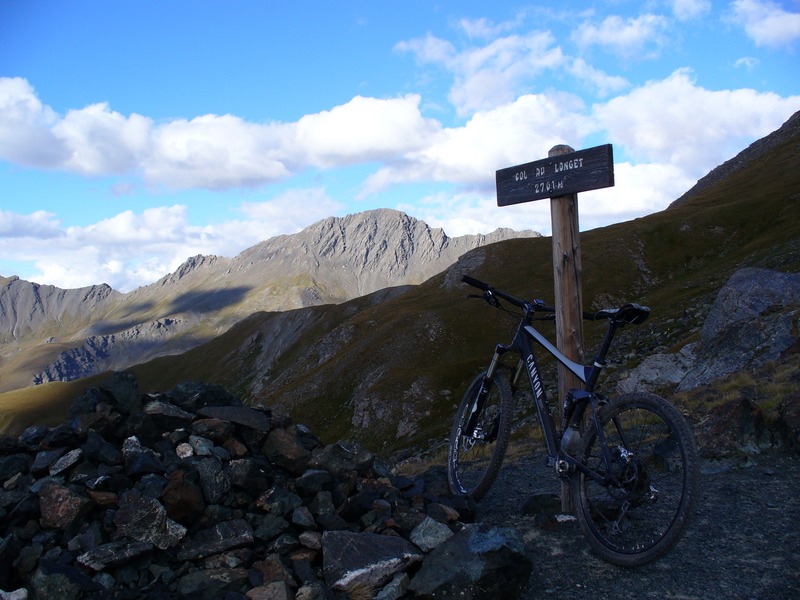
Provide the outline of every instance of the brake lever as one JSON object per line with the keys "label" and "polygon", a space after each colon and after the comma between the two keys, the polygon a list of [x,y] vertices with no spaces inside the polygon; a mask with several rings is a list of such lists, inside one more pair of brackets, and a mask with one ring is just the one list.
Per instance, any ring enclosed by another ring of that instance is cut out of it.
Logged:
{"label": "brake lever", "polygon": [[497,298],[494,294],[491,289],[485,291],[483,295],[488,304],[491,306],[499,308],[500,306],[499,300]]}

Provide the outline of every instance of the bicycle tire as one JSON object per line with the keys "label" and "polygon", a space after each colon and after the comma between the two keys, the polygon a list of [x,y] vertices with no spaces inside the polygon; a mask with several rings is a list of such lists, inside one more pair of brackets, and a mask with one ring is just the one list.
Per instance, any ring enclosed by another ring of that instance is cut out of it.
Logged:
{"label": "bicycle tire", "polygon": [[[698,493],[699,461],[693,435],[681,413],[665,399],[650,393],[639,392],[622,396],[612,401],[600,410],[598,418],[613,458],[611,470],[618,483],[606,486],[580,471],[575,472],[571,479],[571,493],[577,519],[593,550],[607,562],[626,567],[636,567],[656,560],[672,549],[682,536],[691,518]],[[584,464],[600,474],[608,475],[603,462],[596,427],[592,423],[582,438],[577,457]]]}
{"label": "bicycle tire", "polygon": [[498,473],[506,451],[510,433],[511,417],[513,410],[513,399],[510,384],[506,378],[496,374],[494,378],[486,382],[489,387],[487,396],[474,428],[469,432],[465,431],[486,376],[485,372],[477,376],[470,384],[462,400],[455,417],[450,438],[448,457],[448,477],[452,493],[458,495],[469,496],[476,500],[480,500],[490,488]]}

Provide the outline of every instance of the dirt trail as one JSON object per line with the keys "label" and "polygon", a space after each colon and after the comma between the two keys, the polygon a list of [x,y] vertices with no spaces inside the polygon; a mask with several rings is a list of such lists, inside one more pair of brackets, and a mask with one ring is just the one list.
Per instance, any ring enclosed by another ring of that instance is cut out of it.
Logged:
{"label": "dirt trail", "polygon": [[702,463],[701,491],[694,518],[681,542],[666,556],[654,563],[635,569],[625,569],[611,565],[593,555],[576,523],[555,524],[541,514],[537,517],[523,514],[522,506],[533,496],[539,494],[559,494],[559,483],[545,466],[543,457],[525,458],[504,466],[493,487],[478,506],[478,520],[501,526],[512,526],[522,534],[534,567],[523,598],[595,599],[658,598],[691,599],[800,599],[800,458],[783,455],[762,455],[747,461],[706,461]]}

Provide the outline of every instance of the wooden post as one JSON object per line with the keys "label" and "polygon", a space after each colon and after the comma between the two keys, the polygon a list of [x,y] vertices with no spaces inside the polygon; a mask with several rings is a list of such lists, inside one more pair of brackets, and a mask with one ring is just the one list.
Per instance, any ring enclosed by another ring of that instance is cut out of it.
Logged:
{"label": "wooden post", "polygon": [[[570,359],[580,364],[584,363],[583,346],[581,263],[579,236],[577,194],[568,194],[551,198],[552,249],[554,278],[554,295],[556,311],[556,346]],[[558,393],[560,417],[562,426],[564,417],[561,407],[569,389],[580,387],[580,381],[559,362],[558,367]],[[561,484],[561,503],[563,513],[573,513],[568,484]],[[557,145],[550,150],[548,156],[553,157],[575,152],[571,147],[564,145]]]}
{"label": "wooden post", "polygon": [[[577,196],[579,192],[614,186],[613,153],[611,145],[607,144],[575,152],[570,146],[558,145],[550,150],[548,158],[506,168],[496,171],[497,206],[505,206],[547,198],[551,199],[552,241],[557,337],[556,347],[568,358],[580,364],[585,364],[583,349],[581,264],[579,238]],[[582,387],[579,381],[569,370],[558,364],[558,401],[560,422],[565,421],[562,413],[563,401],[569,389]],[[561,494],[562,512],[573,513],[568,486],[562,485]]]}

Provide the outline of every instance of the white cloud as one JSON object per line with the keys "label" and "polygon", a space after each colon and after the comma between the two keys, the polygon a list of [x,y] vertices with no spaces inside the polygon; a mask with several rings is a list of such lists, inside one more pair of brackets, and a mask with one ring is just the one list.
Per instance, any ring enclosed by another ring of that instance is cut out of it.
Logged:
{"label": "white cloud", "polygon": [[488,110],[513,101],[520,91],[535,85],[535,75],[546,69],[552,69],[564,64],[564,57],[552,34],[546,31],[535,31],[524,35],[512,35],[495,39],[482,46],[474,46],[459,52],[452,44],[429,34],[424,38],[399,43],[394,48],[399,51],[411,52],[421,64],[431,63],[443,67],[453,75],[454,82],[448,95],[459,116],[466,116],[480,110]]}
{"label": "white cloud", "polygon": [[549,201],[540,201],[504,207],[497,207],[495,194],[472,191],[459,193],[439,193],[427,197],[413,205],[400,204],[397,208],[425,221],[429,226],[443,229],[449,237],[478,233],[489,233],[500,227],[505,227],[517,230],[529,229],[546,234],[550,232],[550,214]]}
{"label": "white cloud", "polygon": [[736,60],[734,64],[734,68],[743,68],[750,71],[758,66],[760,61],[756,58],[752,57],[743,57]]}
{"label": "white cloud", "polygon": [[102,103],[88,106],[82,109],[69,111],[64,118],[54,124],[52,132],[70,152],[59,168],[89,175],[121,174],[134,170],[138,167],[141,156],[147,151],[150,133],[153,127],[152,120],[136,114],[126,117],[109,109],[107,104]]}
{"label": "white cloud", "polygon": [[130,243],[145,243],[156,242],[166,244],[185,239],[189,230],[187,206],[176,205],[169,207],[148,208],[138,214],[128,210],[85,227],[71,227],[66,230],[76,241],[90,244],[115,245],[124,245]]}
{"label": "white cloud", "polygon": [[712,7],[710,0],[670,0],[672,11],[676,18],[681,21],[688,21],[699,17],[709,13]]}
{"label": "white cloud", "polygon": [[344,206],[330,198],[325,189],[320,187],[289,190],[273,199],[261,202],[246,202],[241,205],[241,211],[249,222],[255,222],[260,229],[261,240],[280,234],[297,232],[316,221],[340,213]]}
{"label": "white cloud", "polygon": [[531,156],[546,156],[551,147],[564,143],[579,146],[583,138],[595,128],[582,113],[585,107],[578,97],[563,93],[524,95],[512,103],[488,111],[476,113],[464,126],[442,130],[424,150],[408,153],[396,161],[379,169],[365,181],[362,191],[363,195],[373,194],[393,184],[421,181],[433,181],[471,184],[494,185],[494,171],[500,168],[533,160]]}
{"label": "white cloud", "polygon": [[69,153],[62,141],[53,133],[52,126],[57,123],[58,118],[54,111],[41,103],[28,81],[21,78],[0,78],[0,157],[25,166],[49,168],[58,166],[68,159]]}
{"label": "white cloud", "polygon": [[585,50],[593,46],[598,46],[609,52],[627,59],[641,59],[653,57],[666,42],[666,34],[669,27],[669,20],[662,15],[646,14],[638,17],[625,19],[616,15],[608,16],[598,26],[587,21],[578,26],[571,36],[573,40],[581,49]]}
{"label": "white cloud", "polygon": [[189,208],[184,205],[165,206],[146,209],[140,212],[128,210],[84,227],[63,227],[53,214],[39,211],[26,216],[0,210],[0,256],[7,261],[31,262],[35,268],[27,273],[16,273],[23,278],[64,288],[75,288],[104,282],[121,291],[127,291],[148,284],[177,269],[187,258],[198,254],[232,256],[270,237],[299,230],[319,220],[341,212],[342,206],[330,198],[323,188],[290,190],[272,199],[261,202],[245,202],[239,208],[242,218],[200,226],[191,225]]}
{"label": "white cloud", "polygon": [[800,12],[793,12],[785,9],[779,4],[771,0],[735,0],[732,4],[733,18],[734,22],[743,27],[747,35],[759,46],[781,47],[791,45],[800,38]]}
{"label": "white cloud", "polygon": [[664,209],[693,185],[697,181],[675,165],[655,163],[632,164],[628,162],[618,162],[614,164],[615,186],[579,194],[579,222],[582,230],[591,229],[648,215]]}
{"label": "white cloud", "polygon": [[638,162],[649,162],[674,165],[689,177],[698,178],[752,142],[778,128],[800,106],[800,96],[783,98],[773,93],[761,93],[748,89],[710,91],[696,85],[689,69],[680,69],[662,81],[652,81],[604,104],[595,105],[593,111],[600,127],[608,132],[610,139]]}
{"label": "white cloud", "polygon": [[27,238],[44,240],[60,235],[61,228],[55,214],[40,210],[27,215],[18,214],[0,209],[0,241],[11,240],[13,245],[18,242],[12,240],[20,240]]}
{"label": "white cloud", "polygon": [[254,186],[286,178],[291,173],[280,157],[280,126],[269,124],[265,125],[249,123],[232,115],[206,115],[190,120],[179,119],[158,126],[152,133],[152,145],[142,165],[147,179],[150,183],[165,185],[172,188],[191,188],[224,189],[243,186]]}
{"label": "white cloud", "polygon": [[457,53],[456,49],[452,43],[437,37],[430,33],[424,37],[398,42],[393,49],[397,52],[407,52],[414,55],[418,63],[423,65],[428,63],[439,64],[446,66],[450,64],[454,59]]}
{"label": "white cloud", "polygon": [[485,17],[475,19],[463,18],[458,21],[458,27],[463,31],[472,39],[489,39],[497,36],[518,26],[519,22],[514,22],[508,21],[499,23],[495,23]]}
{"label": "white cloud", "polygon": [[[688,177],[677,167],[660,164],[645,164],[633,165],[627,162],[615,163],[615,187],[585,192],[578,195],[579,226],[584,231],[644,216],[664,209],[693,185],[696,181]],[[431,227],[440,227],[451,237],[479,232],[488,233],[499,227],[507,227],[517,230],[530,229],[546,235],[551,235],[550,201],[546,199],[502,207],[497,206],[495,192],[440,193],[427,197],[415,205],[401,205],[397,208],[426,221]]]}
{"label": "white cloud", "polygon": [[325,168],[389,159],[399,153],[415,150],[424,146],[428,138],[438,132],[440,126],[435,120],[422,118],[419,108],[420,98],[417,94],[404,97],[384,100],[357,96],[347,103],[330,110],[302,117],[297,123],[287,127],[297,149],[297,161],[301,160],[302,155],[309,164]]}
{"label": "white cloud", "polygon": [[191,119],[179,119],[157,124],[150,119],[136,114],[125,117],[101,103],[70,111],[62,118],[41,103],[32,87],[23,79],[0,78],[0,159],[27,166],[101,176],[114,174],[143,175],[148,184],[175,189],[225,189],[256,186],[282,180],[308,167],[332,168],[364,162],[377,161],[424,146],[427,139],[438,131],[439,123],[421,116],[418,94],[390,99],[355,97],[350,102],[319,113],[305,116],[295,123],[250,123],[232,115],[205,115]]}
{"label": "white cloud", "polygon": [[568,64],[567,69],[570,73],[588,85],[596,89],[599,95],[603,97],[630,87],[630,83],[623,77],[610,75],[589,65],[583,58],[576,58]]}

